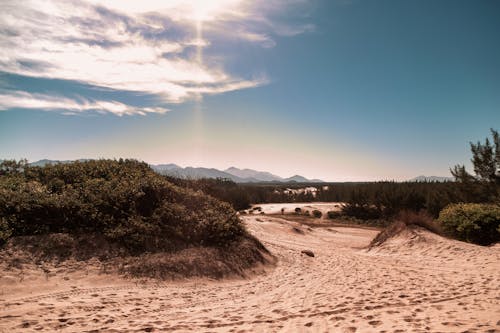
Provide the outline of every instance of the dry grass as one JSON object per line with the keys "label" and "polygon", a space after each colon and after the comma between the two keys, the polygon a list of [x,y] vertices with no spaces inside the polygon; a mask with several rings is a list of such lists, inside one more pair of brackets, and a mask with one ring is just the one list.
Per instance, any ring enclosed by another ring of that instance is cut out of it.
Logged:
{"label": "dry grass", "polygon": [[257,239],[250,235],[243,236],[238,240],[221,247],[191,247],[168,252],[146,253],[134,255],[125,248],[109,242],[101,236],[94,234],[74,236],[66,234],[51,234],[47,235],[13,237],[0,250],[0,259],[7,267],[21,269],[25,265],[45,263],[56,266],[66,261],[77,262],[79,267],[83,267],[91,260],[97,259],[101,266],[105,268],[104,273],[119,273],[129,277],[138,277],[162,279],[174,279],[196,277],[220,278],[230,276],[245,276],[250,269],[274,263],[275,259],[269,252]]}
{"label": "dry grass", "polygon": [[392,223],[378,234],[372,241],[369,246],[369,248],[380,245],[387,241],[389,239],[394,237],[400,233],[404,230],[410,228],[420,227],[437,234],[442,235],[443,233],[441,228],[439,224],[427,213],[422,211],[417,213],[412,211],[401,211],[395,218],[393,223]]}
{"label": "dry grass", "polygon": [[255,237],[249,236],[224,248],[206,247],[193,247],[172,253],[164,253],[146,254],[135,257],[124,258],[121,262],[120,267],[120,273],[133,277],[144,277],[162,279],[174,279],[194,277],[206,277],[218,279],[230,276],[238,276],[245,277],[248,270],[259,265],[274,263],[275,260],[265,247]]}

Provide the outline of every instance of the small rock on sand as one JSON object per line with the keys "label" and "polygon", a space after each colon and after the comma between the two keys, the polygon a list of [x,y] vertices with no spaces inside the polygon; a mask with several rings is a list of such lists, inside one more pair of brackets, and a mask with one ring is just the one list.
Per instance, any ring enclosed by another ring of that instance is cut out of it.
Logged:
{"label": "small rock on sand", "polygon": [[305,254],[311,257],[314,257],[315,256],[313,252],[310,250],[302,250],[301,253]]}

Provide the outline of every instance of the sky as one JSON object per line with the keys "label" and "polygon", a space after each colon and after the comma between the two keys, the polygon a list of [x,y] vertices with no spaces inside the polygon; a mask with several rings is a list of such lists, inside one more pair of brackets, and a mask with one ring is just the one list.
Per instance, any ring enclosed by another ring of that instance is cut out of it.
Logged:
{"label": "sky", "polygon": [[495,0],[221,0],[215,1],[149,0],[133,1],[111,0],[3,0],[0,15],[0,159],[47,159],[68,160],[83,158],[134,158],[154,164],[175,163],[181,166],[200,166],[224,169],[232,166],[267,171],[285,177],[297,174],[328,181],[405,180],[420,175],[450,176],[449,168],[456,164],[464,164],[471,170],[469,141],[485,140],[491,128],[500,129],[500,2]]}

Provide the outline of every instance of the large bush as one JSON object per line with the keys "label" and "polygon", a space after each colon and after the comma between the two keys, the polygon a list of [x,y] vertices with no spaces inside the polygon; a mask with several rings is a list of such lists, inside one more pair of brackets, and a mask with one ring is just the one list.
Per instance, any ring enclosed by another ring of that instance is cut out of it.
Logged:
{"label": "large bush", "polygon": [[0,165],[0,242],[12,236],[58,233],[98,233],[103,235],[109,240],[123,245],[131,250],[146,251],[176,249],[192,245],[221,245],[226,244],[244,233],[244,229],[235,212],[229,205],[202,193],[176,186],[151,170],[146,164],[132,160],[97,160],[36,167],[8,164],[8,168]]}
{"label": "large bush", "polygon": [[456,204],[450,205],[441,211],[438,221],[440,222],[445,232],[451,236],[465,241],[483,245],[487,245],[500,241],[500,205],[496,204],[475,204],[469,203],[467,204]]}

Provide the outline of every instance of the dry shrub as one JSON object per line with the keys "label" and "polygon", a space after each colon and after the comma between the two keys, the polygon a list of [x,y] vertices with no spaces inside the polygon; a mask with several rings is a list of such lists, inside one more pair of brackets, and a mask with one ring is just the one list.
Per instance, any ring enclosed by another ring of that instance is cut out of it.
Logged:
{"label": "dry shrub", "polygon": [[51,260],[57,262],[61,262],[71,258],[80,261],[84,261],[93,258],[104,260],[115,257],[130,255],[133,253],[119,244],[111,242],[101,235],[94,233],[90,234],[72,235],[61,233],[31,236],[21,236],[13,237],[4,245],[3,252],[16,251],[23,253],[35,262]]}
{"label": "dry shrub", "polygon": [[275,260],[266,248],[254,237],[250,235],[243,236],[239,239],[224,246],[194,246],[167,252],[145,253],[136,255],[135,251],[125,248],[120,243],[112,243],[101,235],[89,234],[74,236],[62,234],[13,237],[6,243],[0,252],[0,262],[6,262],[8,268],[22,268],[23,264],[31,264],[44,262],[57,265],[68,260],[75,260],[79,262],[78,267],[87,264],[91,258],[97,259],[103,269],[101,273],[110,273],[115,271],[130,277],[141,277],[163,279],[187,278],[197,276],[201,277],[220,278],[228,276],[245,276],[247,270],[259,267],[259,264],[272,264]]}
{"label": "dry shrub", "polygon": [[370,248],[381,245],[389,239],[400,233],[402,231],[407,228],[406,224],[401,221],[395,221],[387,227],[377,234],[377,235],[371,242],[369,246],[369,248]]}
{"label": "dry shrub", "polygon": [[396,220],[403,222],[407,226],[418,226],[423,228],[434,233],[441,235],[443,232],[441,227],[431,215],[424,211],[417,212],[405,210],[400,212],[396,217]]}
{"label": "dry shrub", "polygon": [[378,234],[371,242],[369,246],[371,248],[382,244],[400,233],[404,230],[409,228],[420,227],[437,234],[442,234],[442,231],[439,225],[429,214],[423,211],[418,212],[408,211],[401,211],[396,217],[392,223]]}
{"label": "dry shrub", "polygon": [[239,242],[235,242],[226,248],[206,247],[192,247],[173,253],[164,253],[146,254],[134,257],[125,258],[119,265],[121,273],[133,277],[141,277],[163,279],[169,279],[193,277],[207,277],[219,279],[224,277],[233,276],[245,276],[246,270],[256,266],[254,265],[271,263],[275,260],[269,252],[257,239],[252,236],[247,236]]}

